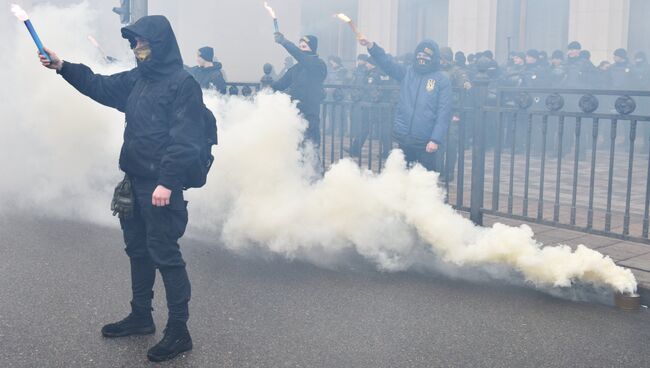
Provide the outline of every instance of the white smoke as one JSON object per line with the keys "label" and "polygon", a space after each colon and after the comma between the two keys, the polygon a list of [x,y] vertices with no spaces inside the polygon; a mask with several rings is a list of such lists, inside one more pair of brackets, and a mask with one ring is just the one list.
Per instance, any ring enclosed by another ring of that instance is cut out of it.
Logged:
{"label": "white smoke", "polygon": [[[437,184],[437,175],[418,166],[408,170],[400,151],[392,152],[381,175],[362,170],[351,160],[342,160],[319,178],[313,164],[314,150],[299,148],[305,126],[287,95],[262,93],[252,99],[222,98],[206,93],[205,100],[218,117],[220,144],[215,150],[216,162],[206,187],[188,192],[191,203],[190,224],[199,232],[218,237],[221,244],[234,251],[273,254],[331,267],[346,264],[351,257],[360,257],[384,271],[457,269],[508,270],[490,273],[497,278],[509,278],[515,274],[540,288],[570,287],[577,282],[629,293],[636,289],[636,282],[631,272],[615,265],[611,259],[581,245],[574,253],[568,246],[545,247],[535,241],[529,226],[513,227],[497,224],[490,228],[476,227],[443,202],[444,192]],[[11,17],[6,22],[0,23],[3,37],[0,48],[7,61],[0,70],[1,80],[13,89],[4,88],[0,94],[3,122],[0,126],[0,143],[6,152],[0,159],[0,168],[5,178],[0,184],[0,211],[20,210],[111,224],[108,205],[112,189],[120,177],[117,160],[123,126],[123,115],[83,97],[52,71],[45,70],[38,63],[35,48],[22,24]],[[67,60],[88,63],[96,72],[111,73],[129,67],[120,66],[111,71],[100,65],[101,56],[86,39],[92,34],[93,14],[85,3],[65,8],[44,6],[30,10],[30,15],[45,44]]]}
{"label": "white smoke", "polygon": [[408,170],[401,151],[394,151],[387,160],[385,170],[379,175],[359,168],[352,160],[343,160],[329,168],[322,180],[315,181],[313,165],[300,154],[299,145],[305,125],[297,115],[297,111],[285,95],[261,93],[252,100],[236,98],[222,99],[207,97],[210,107],[217,112],[222,143],[216,150],[216,163],[206,189],[194,194],[197,215],[193,219],[195,225],[205,229],[218,229],[226,247],[235,250],[265,250],[291,258],[298,258],[325,265],[340,261],[346,254],[357,253],[384,271],[400,271],[415,268],[438,268],[438,262],[427,264],[421,256],[427,252],[453,265],[477,267],[499,265],[506,266],[522,274],[525,279],[539,287],[569,287],[575,282],[609,286],[616,291],[632,293],[636,288],[636,282],[631,272],[618,266],[608,257],[581,245],[573,252],[569,246],[545,247],[534,240],[532,231],[529,226],[512,227],[497,223],[491,228],[477,227],[444,202],[444,190],[437,185],[437,175],[418,166]]}

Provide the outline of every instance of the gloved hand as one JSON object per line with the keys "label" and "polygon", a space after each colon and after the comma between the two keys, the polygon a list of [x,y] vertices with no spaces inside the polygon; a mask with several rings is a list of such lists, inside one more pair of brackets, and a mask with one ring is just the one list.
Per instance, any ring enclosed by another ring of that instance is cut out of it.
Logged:
{"label": "gloved hand", "polygon": [[275,32],[274,34],[275,40],[276,43],[281,44],[286,40],[283,34],[279,32]]}

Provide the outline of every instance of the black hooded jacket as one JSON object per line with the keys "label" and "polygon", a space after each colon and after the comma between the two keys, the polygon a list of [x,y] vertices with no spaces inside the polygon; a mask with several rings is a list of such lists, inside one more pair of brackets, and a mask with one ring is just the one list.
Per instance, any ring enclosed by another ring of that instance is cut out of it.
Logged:
{"label": "black hooded jacket", "polygon": [[202,141],[204,104],[199,84],[184,70],[181,55],[171,26],[164,16],[148,16],[140,19],[134,24],[122,29],[122,35],[134,45],[136,36],[148,40],[152,50],[150,59],[139,63],[135,69],[108,76],[95,74],[85,65],[65,62],[59,73],[73,86],[82,93],[100,103],[125,113],[126,121],[123,144],[120,155],[120,168],[132,177],[156,181],[160,185],[173,190],[182,190],[186,167],[197,161]]}
{"label": "black hooded jacket", "polygon": [[200,67],[198,66],[187,68],[187,70],[196,80],[203,89],[207,89],[214,88],[222,94],[226,94],[227,88],[226,82],[223,76],[222,69],[222,63],[214,61],[212,67]]}
{"label": "black hooded jacket", "polygon": [[324,61],[318,57],[316,53],[307,53],[300,50],[296,45],[286,39],[281,45],[297,60],[297,64],[288,69],[281,79],[272,84],[272,88],[277,91],[285,91],[295,100],[299,101],[297,106],[304,115],[314,115],[318,116],[320,113],[320,104],[324,97],[324,92],[323,85],[327,75],[327,67]]}

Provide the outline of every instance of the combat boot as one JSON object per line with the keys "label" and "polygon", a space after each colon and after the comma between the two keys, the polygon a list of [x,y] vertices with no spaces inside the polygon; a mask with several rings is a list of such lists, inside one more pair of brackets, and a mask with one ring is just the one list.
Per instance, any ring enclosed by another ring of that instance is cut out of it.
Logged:
{"label": "combat boot", "polygon": [[193,346],[191,337],[187,328],[186,323],[182,322],[170,321],[164,331],[164,336],[161,341],[150,349],[149,350],[147,355],[149,360],[155,362],[160,362],[172,359],[182,353],[191,350]]}
{"label": "combat boot", "polygon": [[146,335],[155,333],[155,327],[151,313],[151,310],[136,308],[132,303],[132,312],[125,318],[120,321],[103,326],[101,330],[103,336],[110,338],[122,337],[134,335]]}

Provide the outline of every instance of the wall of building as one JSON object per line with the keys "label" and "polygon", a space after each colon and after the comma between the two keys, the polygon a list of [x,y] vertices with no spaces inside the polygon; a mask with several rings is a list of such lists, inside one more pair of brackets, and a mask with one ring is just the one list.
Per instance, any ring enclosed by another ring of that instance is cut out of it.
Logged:
{"label": "wall of building", "polygon": [[432,39],[442,46],[448,46],[448,32],[449,26],[448,22],[449,4],[449,0],[400,0],[399,5],[397,54],[401,55],[408,52],[412,52],[420,41],[427,38]]}
{"label": "wall of building", "polygon": [[[398,32],[398,20],[399,0],[359,0],[358,5],[358,26],[360,31],[370,40],[376,42],[390,53],[397,54]],[[357,51],[361,53],[366,52],[365,48],[359,47]]]}
{"label": "wall of building", "polygon": [[569,26],[568,35],[569,40],[577,40],[582,43],[583,49],[591,50],[592,60],[596,64],[602,60],[611,60],[614,49],[628,46],[628,28],[630,17],[629,0],[570,0]]}
{"label": "wall of building", "polygon": [[451,0],[449,4],[448,22],[449,22],[448,42],[454,49],[466,51],[468,53],[490,49],[494,50],[496,43],[497,7],[498,0]]}
{"label": "wall of building", "polygon": [[650,1],[646,0],[630,0],[630,18],[628,36],[628,47],[632,54],[631,58],[636,51],[645,51],[646,55],[650,55],[650,5]]}

